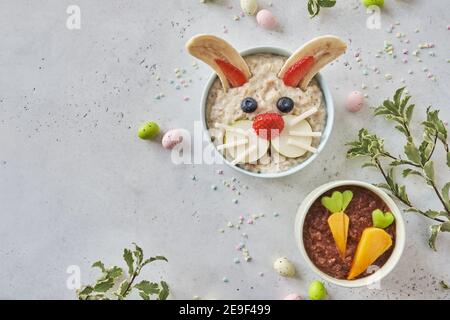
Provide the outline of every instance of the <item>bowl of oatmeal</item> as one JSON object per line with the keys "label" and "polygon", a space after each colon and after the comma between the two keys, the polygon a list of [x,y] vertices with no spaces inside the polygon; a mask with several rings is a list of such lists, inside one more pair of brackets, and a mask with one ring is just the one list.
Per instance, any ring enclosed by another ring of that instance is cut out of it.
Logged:
{"label": "bowl of oatmeal", "polygon": [[[302,255],[308,266],[317,274],[324,279],[334,284],[346,287],[357,287],[374,285],[390,273],[399,261],[405,247],[405,231],[404,222],[400,211],[393,200],[381,189],[365,182],[349,180],[331,182],[318,187],[305,198],[299,207],[295,221],[295,239]],[[331,223],[331,216],[333,211],[337,212],[339,219],[346,217],[347,221],[347,232],[344,251],[340,252]],[[337,198],[346,192],[351,195],[343,208],[338,206],[333,210],[332,197]],[[382,248],[382,244],[386,239],[387,245]],[[381,221],[376,220],[381,216]],[[331,201],[330,205],[327,201]]]}
{"label": "bowl of oatmeal", "polygon": [[[286,86],[277,75],[292,53],[286,50],[275,47],[257,47],[240,52],[252,75],[244,85],[224,91],[221,84],[221,80],[215,72],[210,78],[205,87],[201,102],[201,118],[203,126],[208,138],[223,161],[238,171],[248,175],[264,178],[275,178],[290,175],[301,170],[313,161],[324,148],[331,133],[334,119],[334,106],[332,97],[327,84],[319,73],[315,75],[305,90],[296,87]],[[272,139],[268,147],[259,140],[258,150],[267,148],[263,156],[258,155],[257,160],[239,163],[235,161],[237,154],[219,147],[227,144],[227,135],[225,127],[237,123],[237,130],[244,128],[262,114],[282,114],[277,106],[292,108],[288,116],[293,118],[305,115],[309,125],[305,125],[309,135],[298,142],[306,149],[299,153],[293,153],[288,145],[289,139]],[[251,98],[257,102],[257,111],[248,113],[243,112],[242,105],[245,98]],[[282,98],[289,98],[281,102]]]}

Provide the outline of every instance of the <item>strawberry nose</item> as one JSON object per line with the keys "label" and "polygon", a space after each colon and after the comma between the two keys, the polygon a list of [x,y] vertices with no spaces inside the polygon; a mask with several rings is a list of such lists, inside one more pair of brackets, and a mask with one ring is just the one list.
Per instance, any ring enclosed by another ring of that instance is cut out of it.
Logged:
{"label": "strawberry nose", "polygon": [[284,128],[285,123],[282,117],[277,113],[263,113],[265,114],[260,114],[255,117],[253,121],[253,128],[258,136],[267,140],[270,140],[276,137],[281,133]]}

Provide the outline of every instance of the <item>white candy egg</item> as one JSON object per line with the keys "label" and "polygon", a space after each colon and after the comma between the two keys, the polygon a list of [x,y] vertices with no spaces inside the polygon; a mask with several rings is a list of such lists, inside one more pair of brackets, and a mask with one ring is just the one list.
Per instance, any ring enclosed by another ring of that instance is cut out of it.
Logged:
{"label": "white candy egg", "polygon": [[242,9],[245,14],[250,15],[255,15],[256,12],[258,7],[257,2],[256,0],[240,0],[240,4]]}
{"label": "white candy egg", "polygon": [[296,271],[294,264],[287,259],[288,258],[282,257],[284,258],[280,258],[275,261],[273,266],[275,270],[276,270],[278,274],[284,277],[292,277],[295,275]]}

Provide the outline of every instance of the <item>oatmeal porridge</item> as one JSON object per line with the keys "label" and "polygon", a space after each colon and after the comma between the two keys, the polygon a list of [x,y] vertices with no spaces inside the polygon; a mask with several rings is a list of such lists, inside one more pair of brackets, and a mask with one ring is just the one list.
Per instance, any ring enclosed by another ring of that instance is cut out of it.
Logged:
{"label": "oatmeal porridge", "polygon": [[[241,86],[228,89],[228,91],[223,90],[220,79],[216,79],[210,90],[207,98],[206,115],[206,124],[210,130],[213,143],[217,146],[224,144],[225,129],[223,125],[230,126],[237,122],[244,120],[253,121],[258,115],[268,113],[276,113],[283,115],[276,106],[282,97],[290,98],[293,103],[293,107],[288,114],[292,116],[297,116],[314,109],[318,109],[306,119],[314,133],[321,133],[325,126],[327,116],[322,92],[317,82],[313,79],[304,91],[297,87],[287,86],[278,76],[278,72],[286,62],[287,58],[281,55],[267,54],[255,54],[244,57],[252,76]],[[269,173],[285,171],[309,158],[313,154],[310,150],[297,157],[288,157],[271,145],[263,156],[255,161],[247,163],[238,163],[237,165],[246,170],[258,173]],[[242,110],[242,101],[250,96],[257,104],[257,109],[253,112],[247,113]],[[311,136],[310,146],[316,149],[320,142],[320,135]],[[232,161],[233,157],[227,149],[219,150],[227,160]]]}

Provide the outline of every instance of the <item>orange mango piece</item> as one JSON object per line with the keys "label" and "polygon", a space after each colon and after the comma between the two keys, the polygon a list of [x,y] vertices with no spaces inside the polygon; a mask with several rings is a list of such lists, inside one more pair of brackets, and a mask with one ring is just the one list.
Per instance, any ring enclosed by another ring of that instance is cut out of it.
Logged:
{"label": "orange mango piece", "polygon": [[336,246],[342,258],[346,257],[345,256],[346,247],[348,234],[349,224],[349,217],[343,212],[336,212],[329,216],[328,220],[328,224],[332,233]]}
{"label": "orange mango piece", "polygon": [[347,277],[348,280],[352,280],[362,273],[371,265],[385,252],[392,246],[392,240],[390,235],[384,230],[379,228],[373,227],[369,227],[364,230],[362,234],[361,238],[358,244],[356,252],[353,260],[351,269]]}

